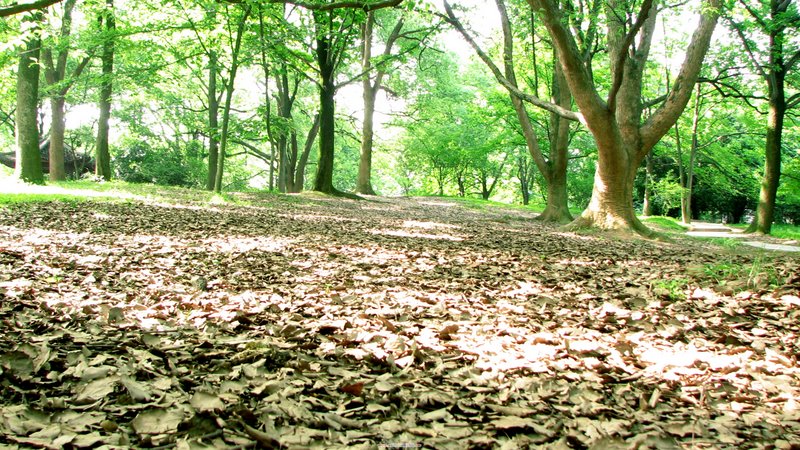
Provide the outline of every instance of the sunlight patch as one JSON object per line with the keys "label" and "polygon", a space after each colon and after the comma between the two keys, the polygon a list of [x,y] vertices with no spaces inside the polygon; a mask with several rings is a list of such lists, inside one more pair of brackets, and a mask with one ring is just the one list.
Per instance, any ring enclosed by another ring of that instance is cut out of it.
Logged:
{"label": "sunlight patch", "polygon": [[411,238],[418,238],[434,240],[445,240],[457,242],[463,241],[464,238],[447,234],[440,234],[438,235],[425,233],[413,232],[398,230],[377,230],[376,229],[368,231],[373,234]]}
{"label": "sunlight patch", "polygon": [[428,230],[440,228],[451,229],[459,229],[462,227],[454,225],[435,222],[427,222],[410,220],[408,221],[404,221],[402,227],[405,228],[417,228],[428,229]]}

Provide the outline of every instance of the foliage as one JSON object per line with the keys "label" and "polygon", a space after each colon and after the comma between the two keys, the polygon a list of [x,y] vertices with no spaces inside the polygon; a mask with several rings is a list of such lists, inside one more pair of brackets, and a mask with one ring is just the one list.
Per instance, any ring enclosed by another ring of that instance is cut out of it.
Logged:
{"label": "foliage", "polygon": [[152,147],[145,142],[128,137],[121,142],[115,154],[115,161],[116,177],[124,181],[134,183],[150,183],[171,186],[198,187],[202,186],[204,181],[205,169],[198,155],[197,142],[185,149],[176,149],[172,147]]}

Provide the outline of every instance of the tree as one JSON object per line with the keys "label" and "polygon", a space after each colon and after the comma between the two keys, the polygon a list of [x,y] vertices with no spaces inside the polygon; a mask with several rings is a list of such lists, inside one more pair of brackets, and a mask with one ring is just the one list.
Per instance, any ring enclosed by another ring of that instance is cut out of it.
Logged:
{"label": "tree", "polygon": [[40,71],[38,62],[40,54],[41,42],[39,26],[43,16],[40,10],[27,15],[22,22],[25,39],[19,54],[19,65],[17,75],[16,117],[16,156],[15,177],[23,181],[33,183],[44,183],[41,158],[39,150],[38,105],[39,77]]}
{"label": "tree", "polygon": [[[377,67],[373,76],[372,48],[373,30],[375,22],[374,12],[369,12],[361,27],[362,51],[362,60],[361,67],[363,71],[362,80],[364,111],[358,178],[356,188],[357,193],[369,195],[375,195],[371,182],[375,103],[377,94],[382,87],[383,80],[389,68],[384,64]],[[392,49],[404,26],[404,19],[400,16],[386,41],[382,56],[385,60],[391,54]]]}
{"label": "tree", "polygon": [[787,80],[800,64],[800,46],[796,40],[789,39],[800,29],[800,16],[792,0],[760,0],[755,2],[738,1],[739,8],[726,16],[726,20],[743,44],[747,61],[767,85],[767,118],[764,173],[759,194],[759,199],[755,216],[747,231],[762,234],[769,234],[774,220],[776,200],[781,174],[781,154],[784,125],[787,110],[800,104],[800,93],[796,93],[787,98],[786,87]]}
{"label": "tree", "polygon": [[90,60],[90,55],[86,56],[77,64],[68,78],[66,73],[70,47],[69,39],[71,34],[73,9],[77,0],[67,0],[64,4],[61,20],[59,40],[55,45],[58,50],[54,59],[53,48],[46,48],[41,52],[45,70],[45,79],[49,90],[51,113],[51,126],[49,144],[49,179],[55,181],[66,179],[64,158],[65,120],[65,112],[66,96],[77,78],[82,72]]}
{"label": "tree", "polygon": [[[521,91],[516,74],[514,50],[514,33],[504,0],[495,0],[500,15],[503,34],[502,56],[503,60],[503,73],[488,55],[469,34],[455,15],[449,4],[445,0],[444,4],[448,19],[464,37],[492,72],[499,83],[507,89],[510,98],[529,152],[538,169],[543,176],[547,186],[546,208],[538,218],[547,222],[566,223],[573,219],[568,207],[567,184],[566,176],[567,170],[570,120],[578,120],[579,116],[571,112],[572,98],[561,69],[555,61],[551,87],[552,102],[543,101],[538,96],[538,75],[533,87],[534,94],[526,94]],[[549,158],[542,149],[528,111],[525,105],[526,101],[538,107],[546,108],[551,113],[548,139],[550,150]],[[535,55],[536,55],[535,43],[531,51],[534,56],[533,71],[537,71]],[[590,36],[583,41],[587,45],[594,45],[594,38]],[[585,49],[581,52],[587,60],[592,54]],[[531,34],[534,35],[535,24],[531,16]],[[592,25],[588,34],[593,34],[596,27]]]}
{"label": "tree", "polygon": [[100,112],[95,150],[95,175],[105,180],[110,180],[112,176],[110,165],[109,136],[112,94],[113,90],[114,42],[116,38],[116,26],[113,0],[105,0],[105,7],[100,16],[99,21],[104,34],[103,39],[101,60],[102,68],[102,74],[98,107]]}
{"label": "tree", "polygon": [[592,226],[604,229],[633,230],[644,235],[652,234],[635,216],[632,199],[633,184],[639,165],[652,148],[669,130],[681,114],[690,97],[719,16],[720,0],[709,0],[702,10],[700,20],[688,45],[683,63],[669,93],[659,107],[647,119],[643,116],[645,101],[642,94],[644,71],[652,42],[658,10],[658,1],[643,0],[637,15],[630,9],[631,3],[626,1],[610,0],[605,4],[606,35],[611,75],[611,81],[604,100],[586,58],[580,50],[565,21],[570,18],[570,11],[553,0],[527,0],[533,11],[542,19],[555,48],[570,90],[597,145],[598,158],[592,199],[582,215],[570,224],[570,229]]}
{"label": "tree", "polygon": [[240,61],[239,59],[242,39],[250,10],[249,4],[245,4],[240,18],[232,45],[231,54],[232,60],[227,82],[225,94],[225,103],[223,109],[222,125],[220,135],[219,153],[215,175],[214,191],[218,193],[222,192],[222,182],[226,152],[229,141],[228,137],[228,133],[230,122],[230,113],[233,94],[235,86],[235,80]]}

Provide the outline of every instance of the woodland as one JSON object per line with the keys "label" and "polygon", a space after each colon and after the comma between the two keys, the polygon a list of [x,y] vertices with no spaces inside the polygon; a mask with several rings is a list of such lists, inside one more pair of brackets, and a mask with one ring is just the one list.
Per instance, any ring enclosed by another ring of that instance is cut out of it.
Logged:
{"label": "woodland", "polygon": [[[798,448],[800,441],[800,261],[796,255],[800,212],[800,32],[796,0],[526,0],[165,0],[0,0],[0,216],[0,446],[11,448],[501,448],[590,449]],[[724,229],[721,238],[695,236],[709,221]]]}

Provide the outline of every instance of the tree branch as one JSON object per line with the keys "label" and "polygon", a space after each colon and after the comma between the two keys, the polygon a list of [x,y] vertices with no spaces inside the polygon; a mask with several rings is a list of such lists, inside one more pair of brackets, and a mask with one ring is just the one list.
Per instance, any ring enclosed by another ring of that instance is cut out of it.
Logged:
{"label": "tree branch", "polygon": [[24,3],[22,4],[16,3],[10,6],[0,7],[0,17],[5,17],[29,11],[46,8],[47,7],[60,2],[62,0],[40,0],[30,3]]}
{"label": "tree branch", "polygon": [[475,51],[480,58],[489,68],[498,82],[516,97],[543,109],[558,115],[566,119],[585,123],[582,114],[563,108],[550,102],[545,101],[535,96],[523,92],[505,77],[498,67],[476,42],[456,17],[447,1],[445,0],[444,5],[447,15],[444,19],[449,23],[454,26]]}
{"label": "tree branch", "polygon": [[633,43],[636,36],[645,23],[653,6],[652,0],[643,0],[639,14],[635,23],[626,36],[619,50],[617,57],[616,65],[612,65],[615,69],[612,75],[612,85],[607,98],[607,103],[610,110],[614,111],[616,107],[616,96],[622,85],[624,76],[625,60],[628,56],[628,49]]}
{"label": "tree branch", "polygon": [[719,16],[720,0],[710,0],[709,4],[701,15],[700,22],[693,34],[678,75],[674,81],[670,92],[666,100],[645,123],[641,129],[642,143],[641,152],[649,152],[678,119],[688,102],[698,78],[706,52],[710,45],[711,38]]}
{"label": "tree branch", "polygon": [[[330,3],[317,3],[294,0],[267,0],[267,3],[290,4],[314,11],[329,11],[339,9],[359,9],[368,12],[380,9],[398,6],[404,0],[383,0],[374,2],[353,0],[347,0]],[[243,3],[243,0],[221,0],[230,3]]]}

